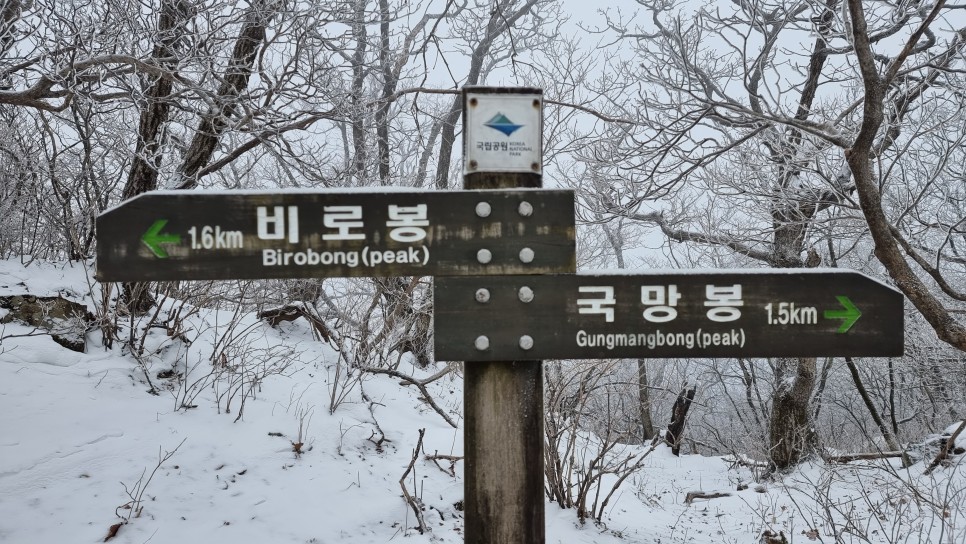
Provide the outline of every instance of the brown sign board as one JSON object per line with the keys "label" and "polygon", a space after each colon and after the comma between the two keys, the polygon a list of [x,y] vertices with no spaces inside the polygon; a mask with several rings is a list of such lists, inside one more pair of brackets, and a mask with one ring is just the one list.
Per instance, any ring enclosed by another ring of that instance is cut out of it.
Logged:
{"label": "brown sign board", "polygon": [[435,283],[435,355],[438,360],[490,361],[545,359],[863,356],[901,356],[903,352],[903,297],[899,291],[857,272],[832,269],[765,269],[713,272],[674,271],[632,275],[616,274],[436,278]]}
{"label": "brown sign board", "polygon": [[388,276],[522,274],[567,273],[575,270],[574,194],[569,190],[522,189],[518,190],[455,191],[234,192],[164,191],[145,193],[101,214],[97,220],[98,237],[96,275],[99,281],[141,281]]}

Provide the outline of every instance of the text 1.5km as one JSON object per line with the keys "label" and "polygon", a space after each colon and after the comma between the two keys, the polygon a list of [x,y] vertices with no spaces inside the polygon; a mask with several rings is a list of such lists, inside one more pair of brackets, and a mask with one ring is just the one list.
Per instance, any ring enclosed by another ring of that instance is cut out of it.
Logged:
{"label": "text 1.5km", "polygon": [[776,304],[768,303],[764,308],[767,314],[767,321],[769,325],[810,325],[817,324],[818,320],[818,310],[814,307],[802,307],[796,306],[794,302],[780,302]]}
{"label": "text 1.5km", "polygon": [[199,228],[194,226],[187,230],[191,240],[191,249],[242,249],[244,245],[244,237],[241,231],[222,230],[219,226],[206,226]]}

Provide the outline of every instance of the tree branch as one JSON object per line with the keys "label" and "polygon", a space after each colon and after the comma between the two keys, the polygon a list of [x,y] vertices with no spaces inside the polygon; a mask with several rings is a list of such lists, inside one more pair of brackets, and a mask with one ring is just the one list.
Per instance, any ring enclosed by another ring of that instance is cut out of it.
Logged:
{"label": "tree branch", "polygon": [[628,214],[627,218],[657,225],[667,237],[678,242],[695,242],[705,244],[725,246],[736,252],[766,263],[773,265],[774,261],[773,253],[754,249],[726,235],[699,233],[671,228],[661,213],[655,212],[646,214]]}
{"label": "tree branch", "polygon": [[458,428],[457,423],[447,414],[442,409],[433,399],[426,386],[430,383],[451,372],[452,367],[447,366],[447,368],[433,376],[424,380],[420,380],[392,369],[387,368],[367,367],[359,366],[360,370],[376,374],[384,374],[401,379],[408,383],[415,385],[420,391],[426,401],[448,424],[454,428]]}
{"label": "tree branch", "polygon": [[886,268],[900,290],[904,293],[932,327],[941,340],[962,351],[966,351],[966,329],[930,291],[911,269],[898,245],[882,206],[882,196],[874,173],[872,148],[876,134],[883,121],[883,103],[884,93],[882,81],[876,71],[867,33],[867,29],[861,0],[847,0],[852,22],[854,42],[862,74],[865,96],[861,128],[851,148],[845,150],[845,155],[854,179],[859,200],[875,245],[874,252],[877,258]]}
{"label": "tree branch", "polygon": [[945,294],[956,300],[966,302],[966,293],[958,291],[951,285],[946,280],[939,269],[924,259],[904,237],[900,231],[895,227],[890,224],[890,230],[893,237],[902,247],[906,254],[924,270],[936,283]]}

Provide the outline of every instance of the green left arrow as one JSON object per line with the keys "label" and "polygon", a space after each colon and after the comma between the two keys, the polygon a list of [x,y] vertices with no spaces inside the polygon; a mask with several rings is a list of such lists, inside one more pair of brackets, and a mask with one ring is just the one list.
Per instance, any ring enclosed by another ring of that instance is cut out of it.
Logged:
{"label": "green left arrow", "polygon": [[836,296],[838,301],[845,310],[824,310],[824,318],[829,319],[841,319],[843,320],[836,333],[845,333],[852,327],[862,314],[847,296]]}
{"label": "green left arrow", "polygon": [[168,258],[168,254],[160,244],[180,244],[182,238],[178,235],[170,234],[161,234],[161,231],[168,221],[164,219],[159,219],[153,223],[141,238],[142,242],[160,259]]}

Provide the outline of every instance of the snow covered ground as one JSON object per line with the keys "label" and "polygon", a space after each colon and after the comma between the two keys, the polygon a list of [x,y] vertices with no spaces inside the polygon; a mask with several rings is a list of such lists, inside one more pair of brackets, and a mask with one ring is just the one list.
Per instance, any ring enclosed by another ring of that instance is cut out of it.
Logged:
{"label": "snow covered ground", "polygon": [[[421,428],[425,430],[423,452],[462,456],[462,429],[453,429],[423,400],[418,390],[389,376],[373,375],[349,386],[341,403],[330,413],[335,354],[329,345],[314,338],[304,319],[273,328],[246,314],[235,329],[230,328],[232,312],[203,309],[186,319],[183,328],[197,338],[189,347],[162,328],[151,329],[144,341],[143,367],[160,393],[151,395],[141,366],[116,342],[112,348],[101,347],[99,331],[89,332],[87,353],[69,351],[28,326],[13,322],[2,325],[0,351],[0,543],[102,542],[116,526],[116,543],[309,543],[462,542],[462,463],[432,462],[420,455],[406,481],[407,489],[422,499],[430,532],[419,534],[398,482],[411,462]],[[789,542],[966,542],[966,483],[961,460],[924,477],[922,463],[901,470],[896,463],[810,464],[776,482],[760,482],[750,470],[722,457],[674,456],[661,446],[647,460],[644,470],[623,484],[601,526],[578,524],[575,512],[547,503],[548,543],[758,543],[764,531],[781,532]],[[63,295],[94,308],[88,269],[78,266],[1,261],[0,294]],[[211,384],[202,380],[213,366],[245,363],[270,373],[239,413],[244,382]],[[461,383],[454,372],[429,386],[435,401],[456,421],[461,413]],[[225,357],[212,364],[210,354],[224,346],[217,341],[232,333],[245,350],[223,350]],[[172,369],[188,371],[187,388],[157,374]],[[729,493],[723,497],[686,500],[690,492]],[[418,378],[437,371],[404,366],[399,369]]]}

